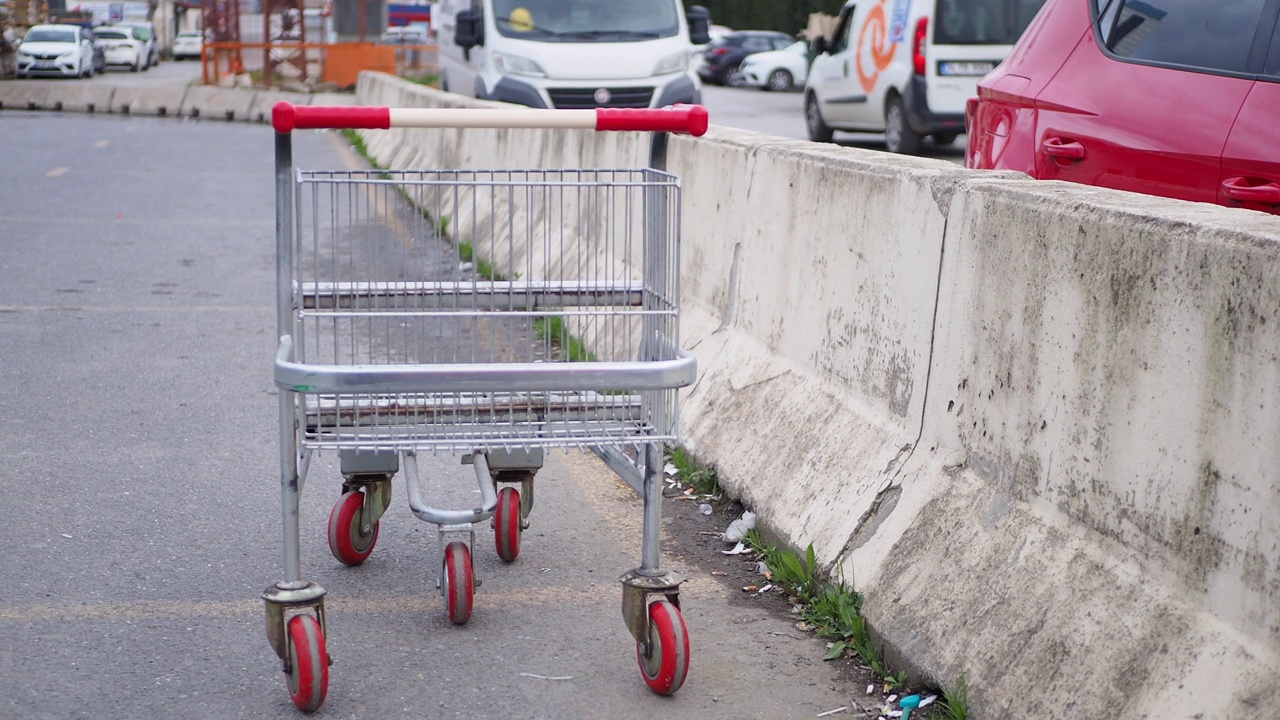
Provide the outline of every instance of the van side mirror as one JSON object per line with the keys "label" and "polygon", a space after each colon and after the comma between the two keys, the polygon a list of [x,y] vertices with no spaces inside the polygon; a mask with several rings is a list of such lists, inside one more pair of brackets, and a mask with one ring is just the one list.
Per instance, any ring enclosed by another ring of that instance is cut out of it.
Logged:
{"label": "van side mirror", "polygon": [[475,46],[484,44],[484,31],[483,16],[480,10],[472,8],[458,12],[456,16],[455,35],[454,40],[457,45],[467,50]]}
{"label": "van side mirror", "polygon": [[694,5],[687,11],[686,18],[689,29],[691,43],[695,45],[703,45],[710,42],[710,14],[707,8]]}

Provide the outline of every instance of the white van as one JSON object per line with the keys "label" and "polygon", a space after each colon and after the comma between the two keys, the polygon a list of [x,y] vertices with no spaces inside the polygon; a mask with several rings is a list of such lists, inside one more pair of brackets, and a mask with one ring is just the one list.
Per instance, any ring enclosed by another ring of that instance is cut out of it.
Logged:
{"label": "white van", "polygon": [[951,144],[964,130],[965,102],[977,93],[977,82],[1005,57],[1046,0],[850,0],[844,4],[831,38],[815,38],[815,54],[805,87],[805,114],[809,139],[821,142],[831,142],[834,130],[884,133],[889,152],[915,153],[926,135],[939,145]]}
{"label": "white van", "polygon": [[608,107],[645,108],[701,102],[701,82],[692,67],[696,45],[708,43],[709,15],[703,7],[693,7],[686,15],[681,0],[447,0],[436,4],[441,88],[457,94],[542,108],[585,108]]}

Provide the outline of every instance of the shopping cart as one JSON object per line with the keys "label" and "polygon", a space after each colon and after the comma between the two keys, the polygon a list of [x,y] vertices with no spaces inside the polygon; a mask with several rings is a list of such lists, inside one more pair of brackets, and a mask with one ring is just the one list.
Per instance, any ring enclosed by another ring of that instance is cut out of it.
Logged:
{"label": "shopping cart", "polygon": [[[708,115],[700,105],[651,110],[416,109],[305,107],[281,103],[272,110],[276,141],[278,351],[273,372],[279,398],[284,579],[265,590],[267,638],[282,662],[292,700],[302,711],[316,710],[325,700],[328,682],[324,589],[301,576],[298,500],[315,450],[337,450],[343,484],[326,529],[332,555],[344,564],[357,566],[373,551],[393,478],[402,469],[413,515],[438,527],[442,602],[450,622],[468,621],[477,582],[472,564],[477,523],[491,521],[498,556],[514,562],[533,503],[533,481],[548,448],[586,448],[595,452],[643,497],[642,564],[621,577],[625,624],[634,638],[641,674],[654,693],[673,694],[684,681],[689,659],[688,636],[679,606],[679,575],[659,567],[663,446],[677,442],[677,390],[695,380],[696,360],[679,346],[679,183],[665,168],[668,133],[704,134]],[[582,129],[652,132],[649,167],[642,169],[306,171],[294,169],[290,132],[297,129],[387,129],[392,127]],[[450,453],[473,465],[483,504],[475,509],[442,509],[425,503],[416,460],[421,453]]]}

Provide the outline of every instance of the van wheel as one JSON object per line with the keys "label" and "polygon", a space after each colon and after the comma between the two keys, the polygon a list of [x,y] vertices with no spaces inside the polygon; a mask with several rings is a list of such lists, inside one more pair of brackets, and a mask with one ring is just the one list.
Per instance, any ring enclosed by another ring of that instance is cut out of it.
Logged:
{"label": "van wheel", "polygon": [[894,153],[911,154],[918,152],[922,136],[911,129],[907,121],[907,116],[901,97],[895,97],[890,103],[886,112],[885,120],[886,128],[885,133],[887,150]]}
{"label": "van wheel", "polygon": [[805,116],[808,135],[809,139],[814,142],[832,142],[834,135],[833,129],[826,125],[823,119],[815,97],[811,92],[805,96]]}

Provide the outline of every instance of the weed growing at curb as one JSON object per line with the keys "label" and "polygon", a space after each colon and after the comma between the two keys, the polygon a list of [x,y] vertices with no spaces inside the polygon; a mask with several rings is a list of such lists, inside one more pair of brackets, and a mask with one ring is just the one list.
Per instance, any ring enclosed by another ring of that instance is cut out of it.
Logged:
{"label": "weed growing at curb", "polygon": [[944,698],[944,702],[941,707],[942,716],[943,720],[967,720],[970,716],[967,682],[965,673],[961,672],[953,685],[949,688],[943,686],[942,691]]}
{"label": "weed growing at curb", "polygon": [[900,688],[906,683],[906,672],[890,670],[872,639],[864,617],[860,613],[864,597],[840,578],[825,583],[816,576],[816,560],[812,543],[807,547],[803,558],[763,540],[754,529],[747,534],[746,543],[762,556],[772,575],[773,582],[789,590],[806,623],[813,626],[817,635],[833,642],[824,660],[837,660],[851,651],[878,676],[893,688]]}
{"label": "weed growing at curb", "polygon": [[667,459],[676,468],[679,478],[693,488],[698,495],[720,495],[721,491],[716,471],[712,468],[706,468],[697,464],[682,447],[668,448]]}
{"label": "weed growing at curb", "polygon": [[[476,273],[487,280],[498,281],[507,279],[498,272],[494,266],[483,258],[476,258],[471,241],[463,241],[457,245],[460,261],[474,263]],[[442,223],[442,228],[447,231],[447,218]],[[447,233],[441,233],[442,238],[448,239]]]}
{"label": "weed growing at curb", "polygon": [[[376,161],[369,153],[367,145],[359,133],[352,129],[342,129],[340,132],[357,153],[369,164],[371,168],[378,170],[387,170],[379,165]],[[383,177],[388,177],[384,172]]]}
{"label": "weed growing at curb", "polygon": [[549,343],[561,352],[564,359],[570,362],[593,362],[597,359],[581,340],[572,335],[561,317],[554,316],[534,320],[534,328],[535,334],[538,339]]}

